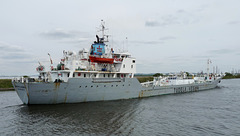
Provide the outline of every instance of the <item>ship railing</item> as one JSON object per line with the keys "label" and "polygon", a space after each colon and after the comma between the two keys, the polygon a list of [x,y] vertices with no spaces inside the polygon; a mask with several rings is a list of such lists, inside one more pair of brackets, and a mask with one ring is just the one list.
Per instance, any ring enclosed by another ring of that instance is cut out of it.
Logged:
{"label": "ship railing", "polygon": [[12,79],[12,82],[21,83],[26,83],[31,82],[31,79],[29,82],[29,78],[27,77],[16,77]]}
{"label": "ship railing", "polygon": [[153,85],[153,81],[147,81],[149,82],[144,82],[140,84],[144,87],[152,87]]}
{"label": "ship railing", "polygon": [[12,82],[19,83],[24,83],[37,82],[49,82],[47,80],[43,79],[28,77],[16,77],[12,79]]}

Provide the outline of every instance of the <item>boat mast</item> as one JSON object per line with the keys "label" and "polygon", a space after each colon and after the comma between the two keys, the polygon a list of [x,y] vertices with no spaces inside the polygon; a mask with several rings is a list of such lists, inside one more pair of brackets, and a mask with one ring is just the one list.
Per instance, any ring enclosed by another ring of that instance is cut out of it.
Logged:
{"label": "boat mast", "polygon": [[[102,19],[101,21],[101,23],[100,30],[98,31],[102,31],[102,39],[101,37],[102,42],[107,42],[108,42],[108,37],[109,35],[105,35],[104,33],[105,30],[109,30],[106,28],[105,27],[105,23]],[[106,41],[104,39],[105,36],[106,36]]]}
{"label": "boat mast", "polygon": [[210,59],[208,59],[207,64],[207,77],[209,77],[209,71],[210,63],[212,63]]}

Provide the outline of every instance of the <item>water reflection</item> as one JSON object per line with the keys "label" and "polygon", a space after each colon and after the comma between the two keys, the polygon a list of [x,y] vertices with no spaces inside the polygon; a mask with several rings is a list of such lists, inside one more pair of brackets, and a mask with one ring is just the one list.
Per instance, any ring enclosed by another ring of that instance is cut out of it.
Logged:
{"label": "water reflection", "polygon": [[[22,133],[28,132],[32,134],[34,133],[49,134],[61,134],[65,133],[74,134],[98,134],[102,135],[109,134],[117,134],[126,133],[128,128],[130,132],[134,125],[131,129],[131,121],[128,120],[134,120],[136,110],[141,100],[134,99],[132,100],[121,101],[103,102],[97,102],[74,104],[48,105],[39,105],[23,106],[17,110],[16,114],[18,118],[14,120],[16,124],[19,124],[17,131],[26,131]],[[27,129],[23,124],[28,124]]]}

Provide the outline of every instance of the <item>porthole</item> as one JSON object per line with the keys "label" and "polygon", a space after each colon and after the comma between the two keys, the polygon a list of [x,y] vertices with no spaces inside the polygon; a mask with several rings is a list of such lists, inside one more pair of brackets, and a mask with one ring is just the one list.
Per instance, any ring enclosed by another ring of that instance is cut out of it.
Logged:
{"label": "porthole", "polygon": [[84,87],[87,88],[87,86]]}

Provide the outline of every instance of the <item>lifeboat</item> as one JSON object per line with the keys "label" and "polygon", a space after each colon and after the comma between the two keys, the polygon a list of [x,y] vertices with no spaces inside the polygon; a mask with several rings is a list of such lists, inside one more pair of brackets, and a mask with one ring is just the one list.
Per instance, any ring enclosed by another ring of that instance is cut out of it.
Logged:
{"label": "lifeboat", "polygon": [[114,58],[102,58],[94,56],[89,56],[89,58],[91,62],[102,63],[106,63],[113,64],[114,60]]}

